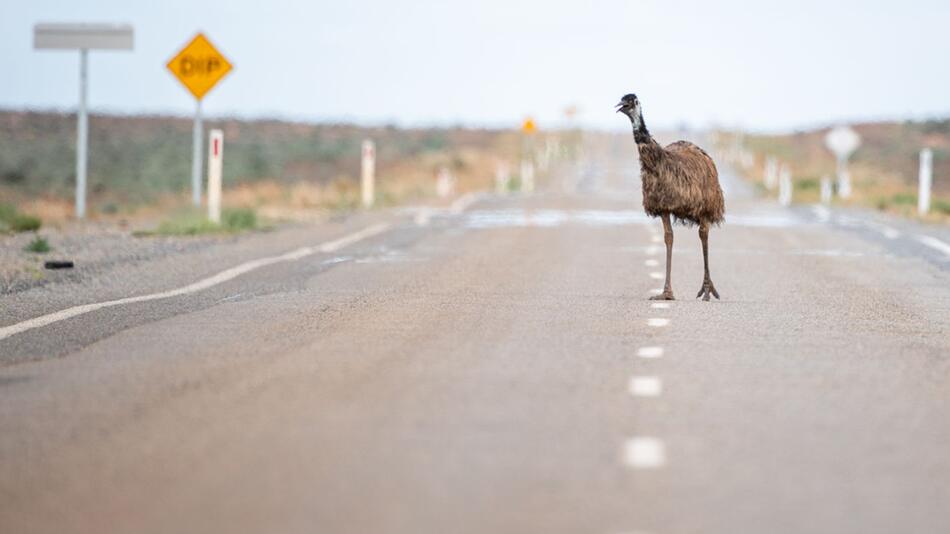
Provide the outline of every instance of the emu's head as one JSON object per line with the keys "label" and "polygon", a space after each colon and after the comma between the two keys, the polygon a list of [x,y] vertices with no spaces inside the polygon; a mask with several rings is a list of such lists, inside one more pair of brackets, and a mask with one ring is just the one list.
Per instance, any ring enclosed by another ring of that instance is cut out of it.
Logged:
{"label": "emu's head", "polygon": [[621,112],[628,116],[633,123],[635,128],[639,127],[642,120],[641,109],[640,104],[636,95],[631,93],[624,96],[622,98],[618,104],[616,104],[617,112]]}

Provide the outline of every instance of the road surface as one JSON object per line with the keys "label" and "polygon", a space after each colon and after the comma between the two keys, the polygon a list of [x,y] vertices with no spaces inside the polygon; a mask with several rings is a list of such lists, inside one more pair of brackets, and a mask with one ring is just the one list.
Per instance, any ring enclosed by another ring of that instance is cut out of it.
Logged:
{"label": "road surface", "polygon": [[632,142],[623,137],[594,149],[582,164],[562,171],[537,195],[468,197],[452,209],[363,214],[314,228],[286,230],[124,271],[99,283],[57,292],[38,289],[0,299],[0,496],[0,531],[15,533],[111,532],[558,533],[944,533],[950,530],[950,255],[946,231],[857,212],[801,207],[786,209],[752,196],[724,169],[728,222],[710,233],[712,275],[722,301],[693,301],[702,280],[702,258],[696,229],[676,227],[672,286],[678,300],[660,308],[646,299],[662,284],[661,226],[641,213]]}

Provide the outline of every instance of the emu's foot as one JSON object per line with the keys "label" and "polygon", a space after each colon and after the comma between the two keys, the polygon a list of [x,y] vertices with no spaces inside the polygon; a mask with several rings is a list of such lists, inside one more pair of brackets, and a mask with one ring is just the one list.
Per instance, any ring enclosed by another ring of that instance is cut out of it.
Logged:
{"label": "emu's foot", "polygon": [[710,301],[710,295],[714,296],[719,301],[720,297],[713,284],[711,280],[707,278],[703,282],[703,284],[696,296],[696,298],[703,297],[703,301]]}
{"label": "emu's foot", "polygon": [[671,290],[668,289],[663,291],[663,293],[656,295],[650,297],[649,300],[654,301],[660,301],[667,300],[671,301],[675,299]]}

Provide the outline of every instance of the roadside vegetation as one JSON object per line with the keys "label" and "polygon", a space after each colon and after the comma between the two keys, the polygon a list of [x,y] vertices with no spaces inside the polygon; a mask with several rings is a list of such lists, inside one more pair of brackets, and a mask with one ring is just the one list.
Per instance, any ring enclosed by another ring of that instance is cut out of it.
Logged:
{"label": "roadside vegetation", "polygon": [[[283,210],[338,210],[358,207],[361,142],[373,138],[377,148],[377,204],[386,206],[435,195],[435,178],[442,167],[452,172],[460,191],[491,188],[497,161],[506,159],[513,168],[520,149],[520,135],[514,131],[453,128],[360,127],[346,124],[314,124],[267,120],[206,120],[206,127],[224,130],[224,206],[254,206],[260,213]],[[94,114],[90,117],[89,146],[88,211],[93,218],[135,219],[157,217],[186,205],[190,186],[192,129],[191,119],[155,116],[114,116]],[[32,211],[51,221],[70,218],[73,194],[75,115],[63,113],[0,111],[0,196],[12,203],[30,201]]]}
{"label": "roadside vegetation", "polygon": [[[862,144],[851,158],[850,164],[854,193],[848,203],[897,214],[916,217],[919,150],[929,146],[933,151],[933,185],[930,220],[950,222],[950,119],[945,120],[867,123],[851,125],[862,138]],[[818,129],[783,135],[745,135],[745,147],[754,154],[754,163],[746,172],[746,177],[761,187],[766,157],[771,156],[791,166],[794,185],[793,201],[797,202],[814,203],[820,201],[820,181],[822,176],[835,177],[835,159],[823,144],[827,129]],[[730,146],[728,140],[724,138],[724,147]],[[837,196],[834,202],[843,202]]]}
{"label": "roadside vegetation", "polygon": [[51,248],[46,238],[40,236],[36,236],[23,248],[27,252],[36,253],[41,254],[50,252]]}
{"label": "roadside vegetation", "polygon": [[37,217],[20,213],[14,206],[7,204],[0,204],[0,233],[15,233],[33,231],[38,230],[42,225],[41,219]]}
{"label": "roadside vegetation", "polygon": [[196,210],[181,211],[161,222],[155,231],[149,231],[137,232],[136,235],[141,237],[156,236],[191,236],[213,234],[233,234],[261,229],[265,229],[259,225],[256,212],[248,207],[222,210],[221,223],[214,223],[208,220],[205,212]]}

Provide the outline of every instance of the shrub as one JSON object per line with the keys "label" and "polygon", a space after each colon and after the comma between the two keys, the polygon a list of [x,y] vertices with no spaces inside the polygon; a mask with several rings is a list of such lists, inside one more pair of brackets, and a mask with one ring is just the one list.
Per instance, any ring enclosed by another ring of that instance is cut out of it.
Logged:
{"label": "shrub", "polygon": [[892,196],[893,203],[897,205],[917,205],[917,196],[913,194],[909,193],[898,193]]}
{"label": "shrub", "polygon": [[135,233],[138,236],[158,235],[173,236],[190,236],[217,233],[235,233],[257,229],[258,225],[256,213],[253,209],[246,208],[223,210],[221,224],[216,224],[209,221],[204,213],[196,211],[190,211],[182,213],[162,222],[154,233],[142,232]]}
{"label": "shrub", "polygon": [[0,204],[0,231],[11,231],[15,232],[36,231],[41,227],[42,221],[37,217],[19,213],[14,206],[7,204]]}
{"label": "shrub", "polygon": [[799,179],[795,185],[797,189],[806,191],[809,190],[820,190],[820,179],[811,178]]}
{"label": "shrub", "polygon": [[11,229],[15,232],[19,232],[36,231],[41,227],[42,223],[38,217],[27,215],[18,214],[13,219],[10,224]]}
{"label": "shrub", "polygon": [[253,209],[247,208],[240,208],[236,209],[230,209],[222,211],[222,226],[224,230],[231,232],[235,232],[247,230],[251,230],[257,228],[257,220],[256,213]]}
{"label": "shrub", "polygon": [[45,238],[39,236],[35,236],[23,249],[28,252],[39,253],[48,253],[51,249],[48,242]]}

